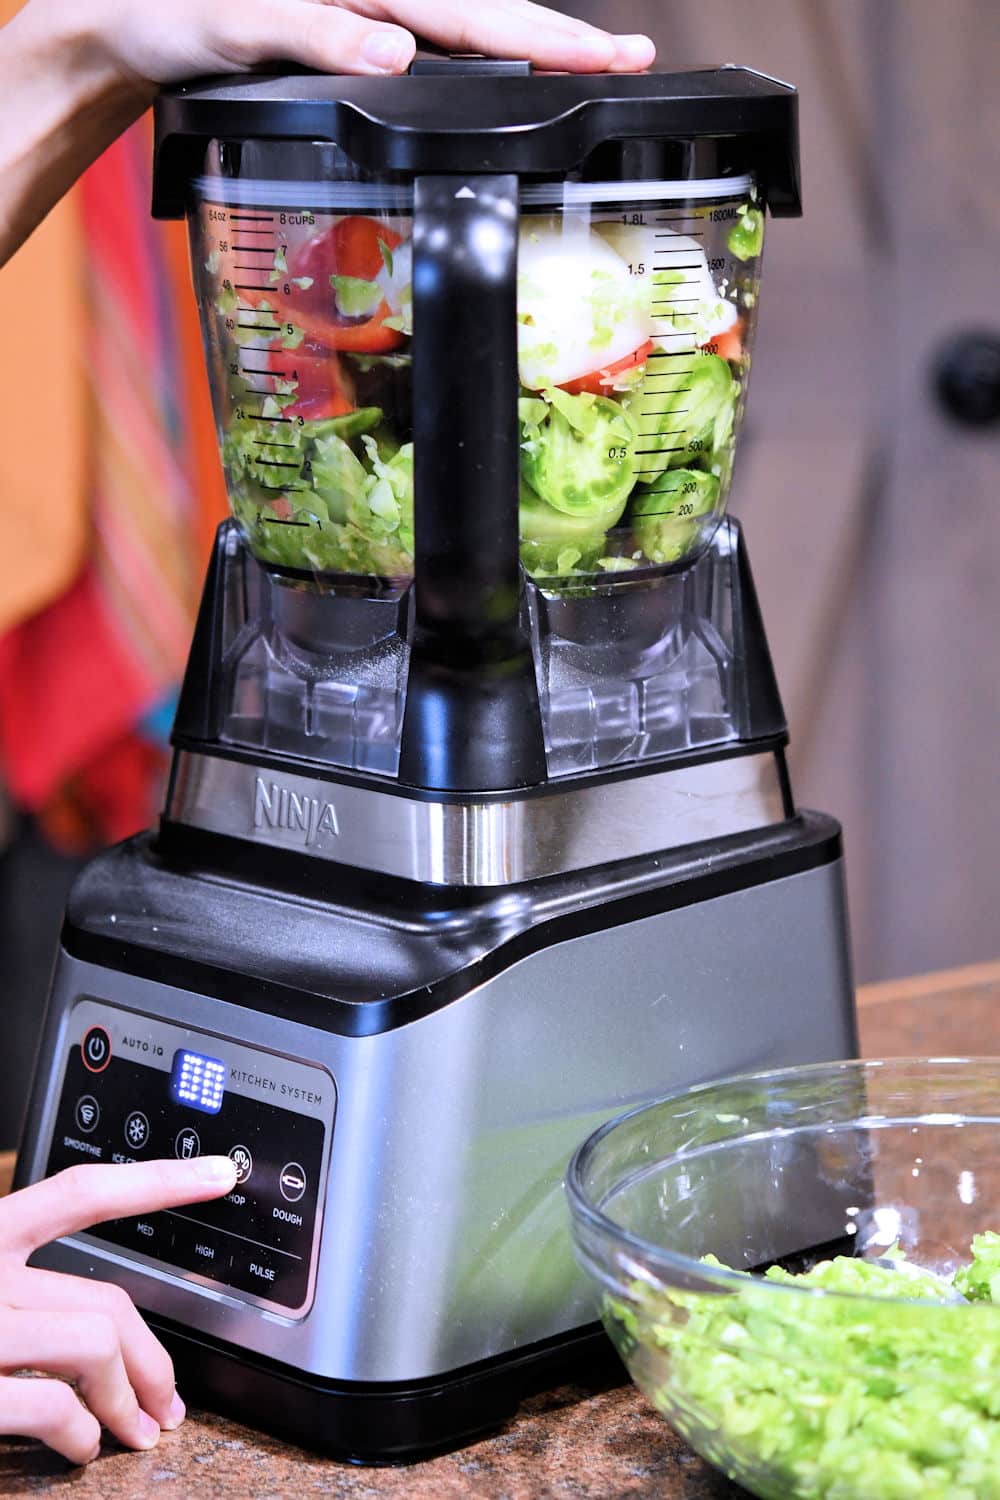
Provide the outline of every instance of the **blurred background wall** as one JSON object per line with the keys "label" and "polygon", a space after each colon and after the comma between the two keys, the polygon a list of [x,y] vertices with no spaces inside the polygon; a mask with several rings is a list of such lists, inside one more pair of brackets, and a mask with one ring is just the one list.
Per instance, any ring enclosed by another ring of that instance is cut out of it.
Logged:
{"label": "blurred background wall", "polygon": [[737,455],[732,505],[744,523],[791,727],[791,767],[798,800],[836,813],[844,822],[857,973],[862,981],[996,957],[1000,948],[1000,420],[981,428],[959,425],[942,411],[931,376],[944,348],[958,338],[960,369],[976,360],[971,337],[1000,337],[1000,30],[992,0],[711,0],[577,0],[560,8],[620,31],[646,30],[658,42],[660,68],[700,61],[746,63],[800,86],[805,217],[770,223],[745,435]]}
{"label": "blurred background wall", "polygon": [[[18,1128],[65,897],[83,857],[155,820],[167,765],[167,738],[212,534],[225,506],[182,225],[154,225],[149,217],[151,129],[144,119],[105,153],[0,274],[0,317],[6,353],[0,364],[0,408],[9,422],[9,441],[0,446],[0,816],[0,990],[4,1045],[0,1053],[0,1148],[13,1144]],[[0,0],[0,23],[16,7]]]}
{"label": "blurred background wall", "polygon": [[[1000,334],[1000,166],[1000,31],[987,0],[635,0],[574,0],[561,8],[624,31],[645,29],[658,40],[661,68],[719,61],[745,62],[800,85],[805,218],[770,224],[748,417],[736,468],[733,508],[744,521],[792,730],[792,768],[799,800],[839,814],[845,829],[858,978],[863,981],[1000,955],[1000,774],[1000,427],[963,427],[943,412],[931,376],[945,346],[959,340],[959,369],[971,367],[974,337]],[[152,226],[146,217],[148,136],[145,123],[109,153],[0,277],[0,318],[16,355],[0,361],[0,405],[17,440],[0,447],[0,511],[7,545],[0,554],[0,992],[7,1047],[0,1056],[0,1147],[14,1143],[65,892],[82,856],[155,817],[170,713],[211,533],[224,504],[179,226]]]}

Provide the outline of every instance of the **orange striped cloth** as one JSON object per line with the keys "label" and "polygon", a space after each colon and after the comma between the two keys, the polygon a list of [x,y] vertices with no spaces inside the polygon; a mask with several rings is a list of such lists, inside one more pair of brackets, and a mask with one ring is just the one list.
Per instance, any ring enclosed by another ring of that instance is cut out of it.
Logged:
{"label": "orange striped cloth", "polygon": [[[83,484],[89,537],[82,565],[67,590],[0,637],[0,776],[16,805],[44,815],[59,842],[77,845],[119,838],[150,821],[159,792],[162,755],[137,728],[144,717],[175,690],[182,672],[212,531],[225,506],[182,227],[154,225],[149,217],[150,135],[145,120],[118,140],[83,177],[75,192],[82,247],[83,305],[78,374],[82,402]],[[57,413],[53,413],[52,442],[59,442]]]}

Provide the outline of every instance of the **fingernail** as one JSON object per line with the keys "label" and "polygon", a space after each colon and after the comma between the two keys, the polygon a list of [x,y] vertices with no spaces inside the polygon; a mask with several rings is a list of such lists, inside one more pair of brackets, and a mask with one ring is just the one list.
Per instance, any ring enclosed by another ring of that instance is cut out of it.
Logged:
{"label": "fingernail", "polygon": [[163,1425],[166,1430],[174,1430],[182,1424],[186,1415],[186,1407],[184,1402],[175,1390],[168,1412],[167,1417]]}
{"label": "fingernail", "polygon": [[236,1166],[230,1158],[223,1156],[207,1156],[194,1159],[191,1163],[195,1176],[205,1182],[219,1185],[226,1184],[235,1185],[237,1174]]}
{"label": "fingernail", "polygon": [[144,1448],[153,1448],[159,1440],[161,1430],[159,1424],[145,1412],[140,1409],[139,1418],[140,1446]]}
{"label": "fingernail", "polygon": [[399,72],[409,62],[412,49],[411,39],[406,32],[394,30],[379,30],[368,34],[362,43],[361,54],[364,61],[381,71],[392,73]]}

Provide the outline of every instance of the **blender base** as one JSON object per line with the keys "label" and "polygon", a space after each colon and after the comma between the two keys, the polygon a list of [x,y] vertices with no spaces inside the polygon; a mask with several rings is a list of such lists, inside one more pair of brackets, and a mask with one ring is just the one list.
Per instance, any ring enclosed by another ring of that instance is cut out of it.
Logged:
{"label": "blender base", "polygon": [[523,1400],[563,1384],[597,1391],[628,1383],[628,1374],[599,1322],[442,1375],[409,1383],[338,1382],[315,1377],[163,1319],[146,1319],[173,1357],[178,1384],[188,1401],[203,1402],[216,1412],[350,1464],[373,1466],[403,1465],[459,1449],[499,1431],[515,1417]]}
{"label": "blender base", "polygon": [[[594,1319],[593,1297],[571,1253],[562,1180],[573,1149],[594,1127],[626,1108],[711,1077],[852,1054],[855,1040],[839,830],[830,818],[802,812],[773,827],[555,880],[466,896],[382,881],[383,906],[353,873],[354,907],[328,872],[321,892],[299,895],[269,850],[270,886],[255,884],[252,847],[225,873],[142,838],[99,857],[76,886],[64,931],[17,1177],[21,1185],[85,1158],[128,1159],[127,1126],[141,1114],[151,1153],[238,1151],[253,1160],[247,1186],[210,1209],[116,1222],[42,1247],[33,1263],[121,1284],[173,1349],[182,1391],[209,1406],[350,1462],[399,1463],[465,1444],[504,1425],[531,1391],[620,1366]],[[811,1190],[823,1177],[810,1168],[794,1239],[819,1244],[843,1232],[843,1205]],[[179,1060],[229,1068],[225,1096],[195,1113],[173,1088]],[[717,1205],[728,1225],[740,1199]]]}

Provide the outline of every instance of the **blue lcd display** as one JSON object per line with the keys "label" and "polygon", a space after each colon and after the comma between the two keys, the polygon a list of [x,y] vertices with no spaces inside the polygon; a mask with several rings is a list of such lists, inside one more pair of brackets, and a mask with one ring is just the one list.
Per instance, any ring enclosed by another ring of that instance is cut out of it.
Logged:
{"label": "blue lcd display", "polygon": [[211,1114],[217,1114],[221,1109],[227,1070],[225,1064],[217,1059],[180,1049],[174,1055],[170,1078],[169,1093],[174,1102]]}

